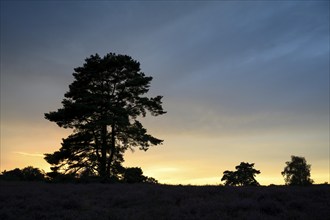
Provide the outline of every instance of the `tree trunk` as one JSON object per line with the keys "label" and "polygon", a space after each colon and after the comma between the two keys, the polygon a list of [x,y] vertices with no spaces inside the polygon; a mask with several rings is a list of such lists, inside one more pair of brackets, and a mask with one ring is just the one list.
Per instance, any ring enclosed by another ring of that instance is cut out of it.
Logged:
{"label": "tree trunk", "polygon": [[110,176],[107,175],[107,170],[106,166],[107,160],[106,152],[107,148],[107,129],[105,124],[104,126],[102,126],[101,138],[102,138],[101,154],[100,169],[100,175],[102,179],[106,179]]}
{"label": "tree trunk", "polygon": [[111,175],[111,171],[110,173],[111,169],[110,170],[111,166],[114,156],[116,152],[114,151],[116,151],[115,140],[115,127],[113,124],[111,127],[112,132],[111,130],[111,142],[110,151],[110,155],[107,162],[107,173],[110,177]]}

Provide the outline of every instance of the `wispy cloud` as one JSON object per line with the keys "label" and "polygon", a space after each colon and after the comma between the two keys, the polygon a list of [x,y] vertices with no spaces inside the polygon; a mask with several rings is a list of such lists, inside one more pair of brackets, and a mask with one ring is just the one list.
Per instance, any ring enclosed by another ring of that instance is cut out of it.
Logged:
{"label": "wispy cloud", "polygon": [[37,152],[35,153],[19,152],[13,152],[13,153],[25,156],[38,157],[44,157],[44,155],[40,153]]}

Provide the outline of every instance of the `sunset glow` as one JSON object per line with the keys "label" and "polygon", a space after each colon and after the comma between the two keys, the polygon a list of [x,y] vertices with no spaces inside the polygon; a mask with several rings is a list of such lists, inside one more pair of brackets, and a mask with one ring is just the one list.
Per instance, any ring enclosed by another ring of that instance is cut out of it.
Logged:
{"label": "sunset glow", "polygon": [[291,155],[303,156],[311,166],[311,178],[317,183],[330,182],[329,107],[329,1],[269,1],[204,1],[136,1],[119,2],[97,1],[44,2],[38,1],[1,1],[1,142],[0,171],[33,166],[49,172],[49,165],[43,158],[44,153],[52,153],[60,148],[61,140],[72,133],[44,119],[44,113],[60,109],[63,96],[72,80],[73,69],[83,64],[85,58],[97,52],[102,56],[109,52],[128,55],[140,62],[142,71],[152,79],[149,95],[163,95],[163,106],[167,114],[157,117],[149,115],[141,121],[152,135],[165,141],[163,145],[151,148],[146,152],[137,150],[126,152],[124,166],[142,168],[144,175],[153,177],[161,183],[174,184],[221,184],[220,180],[225,170],[233,170],[241,161],[252,163],[262,172],[256,178],[262,185],[285,184],[281,172]]}

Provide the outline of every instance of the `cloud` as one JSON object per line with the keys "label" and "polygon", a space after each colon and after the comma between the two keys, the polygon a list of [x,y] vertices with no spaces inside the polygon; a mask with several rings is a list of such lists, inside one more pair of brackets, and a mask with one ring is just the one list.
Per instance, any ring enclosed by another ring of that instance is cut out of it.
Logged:
{"label": "cloud", "polygon": [[13,153],[25,156],[36,157],[44,157],[44,154],[38,153],[39,152],[35,153],[20,152],[13,152]]}

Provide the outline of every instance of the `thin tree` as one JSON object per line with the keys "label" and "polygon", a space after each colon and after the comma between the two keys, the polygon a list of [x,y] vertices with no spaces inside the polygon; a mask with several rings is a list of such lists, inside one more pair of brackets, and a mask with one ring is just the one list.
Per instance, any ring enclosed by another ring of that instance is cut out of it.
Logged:
{"label": "thin tree", "polygon": [[305,158],[303,157],[295,156],[291,156],[291,161],[287,161],[283,172],[280,173],[284,176],[284,178],[286,185],[310,185],[314,182],[313,181],[310,177],[311,165],[307,163]]}
{"label": "thin tree", "polygon": [[73,74],[74,80],[69,87],[69,91],[65,93],[65,97],[62,102],[63,107],[55,111],[45,114],[46,119],[55,123],[62,128],[73,129],[73,133],[63,140],[61,149],[51,154],[45,154],[45,160],[53,166],[51,168],[55,173],[60,172],[78,174],[86,170],[90,173],[106,178],[115,177],[123,170],[121,164],[124,160],[123,153],[128,149],[138,148],[146,151],[150,146],[159,145],[164,141],[150,135],[138,119],[140,117],[145,117],[148,111],[152,116],[157,116],[166,113],[162,107],[162,96],[158,96],[150,98],[144,95],[149,91],[150,84],[152,77],[146,76],[140,69],[140,63],[126,55],[117,55],[113,53],[109,53],[102,58],[97,54],[85,59],[83,66],[75,68]]}

